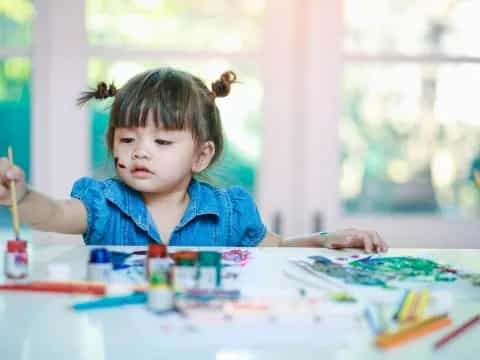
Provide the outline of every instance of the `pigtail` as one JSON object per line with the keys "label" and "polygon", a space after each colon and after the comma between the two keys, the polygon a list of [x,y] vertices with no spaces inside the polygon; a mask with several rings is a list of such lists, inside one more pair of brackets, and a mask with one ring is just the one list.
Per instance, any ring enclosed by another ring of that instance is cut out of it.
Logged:
{"label": "pigtail", "polygon": [[221,75],[220,79],[212,83],[211,88],[211,92],[212,100],[213,100],[217,97],[226,97],[230,92],[232,82],[233,83],[238,82],[236,81],[237,77],[236,74],[232,71],[226,71]]}
{"label": "pigtail", "polygon": [[82,92],[80,96],[77,100],[77,105],[83,105],[93,98],[98,99],[105,99],[110,97],[114,97],[118,91],[114,84],[112,82],[109,87],[105,82],[100,82],[97,86],[96,90]]}

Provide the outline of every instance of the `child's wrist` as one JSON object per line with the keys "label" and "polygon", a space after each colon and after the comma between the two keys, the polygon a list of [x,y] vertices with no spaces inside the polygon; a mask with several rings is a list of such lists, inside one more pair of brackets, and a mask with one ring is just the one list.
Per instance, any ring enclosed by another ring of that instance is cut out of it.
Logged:
{"label": "child's wrist", "polygon": [[317,233],[316,232],[317,237],[317,241],[319,242],[321,247],[325,247],[326,240],[328,239],[329,233],[330,232],[325,231],[321,231]]}

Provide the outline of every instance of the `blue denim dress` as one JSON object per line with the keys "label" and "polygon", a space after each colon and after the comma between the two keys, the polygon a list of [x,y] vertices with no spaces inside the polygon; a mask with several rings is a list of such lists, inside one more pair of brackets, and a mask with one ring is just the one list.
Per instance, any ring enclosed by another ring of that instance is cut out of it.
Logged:
{"label": "blue denim dress", "polygon": [[[188,189],[190,200],[187,208],[180,222],[174,229],[168,244],[174,246],[256,246],[266,236],[266,228],[261,219],[255,203],[250,194],[240,187],[229,187],[225,189],[220,189],[203,182],[192,179]],[[70,196],[81,200],[87,209],[88,217],[88,224],[87,231],[83,236],[86,245],[146,245],[153,242],[162,243],[160,235],[140,193],[115,178],[101,181],[90,178],[82,178],[75,182]]]}

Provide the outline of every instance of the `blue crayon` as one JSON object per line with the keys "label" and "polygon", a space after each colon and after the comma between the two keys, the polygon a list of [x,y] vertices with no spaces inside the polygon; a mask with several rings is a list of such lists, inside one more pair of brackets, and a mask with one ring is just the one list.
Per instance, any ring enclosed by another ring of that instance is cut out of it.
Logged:
{"label": "blue crayon", "polygon": [[77,303],[72,306],[74,310],[90,310],[106,308],[113,307],[117,307],[126,305],[139,304],[143,304],[147,302],[147,296],[145,292],[136,292],[132,294],[125,296],[108,297],[104,297],[97,300],[89,301],[85,302]]}
{"label": "blue crayon", "polygon": [[371,329],[374,334],[378,334],[382,333],[386,330],[387,326],[385,323],[385,319],[383,318],[383,314],[381,309],[377,306],[371,305],[373,306],[368,306],[365,310],[365,316],[369,325]]}
{"label": "blue crayon", "polygon": [[213,300],[238,300],[241,296],[241,292],[237,289],[228,290],[220,289],[191,289],[186,291],[183,295],[186,299],[188,299],[207,302]]}

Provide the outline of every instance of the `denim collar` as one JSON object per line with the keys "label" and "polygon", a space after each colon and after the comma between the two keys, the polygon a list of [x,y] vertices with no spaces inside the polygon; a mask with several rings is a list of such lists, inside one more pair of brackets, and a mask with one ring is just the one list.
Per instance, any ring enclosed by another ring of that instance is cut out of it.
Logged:
{"label": "denim collar", "polygon": [[[105,194],[106,198],[134,221],[137,226],[149,233],[149,212],[140,193],[126,185],[121,180],[112,178],[105,181]],[[190,198],[187,208],[177,228],[181,228],[197,217],[205,215],[214,215],[219,217],[220,211],[218,201],[215,192],[219,190],[205,183],[192,179],[187,190]]]}
{"label": "denim collar", "polygon": [[190,200],[187,208],[178,226],[179,229],[184,226],[197,217],[205,215],[214,215],[218,217],[220,216],[220,211],[218,202],[218,198],[215,193],[218,190],[208,184],[192,179],[189,185],[188,190]]}

